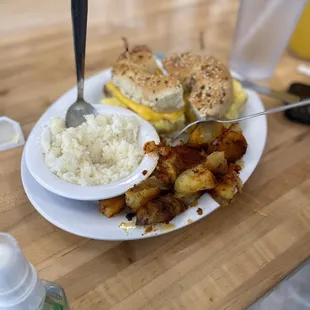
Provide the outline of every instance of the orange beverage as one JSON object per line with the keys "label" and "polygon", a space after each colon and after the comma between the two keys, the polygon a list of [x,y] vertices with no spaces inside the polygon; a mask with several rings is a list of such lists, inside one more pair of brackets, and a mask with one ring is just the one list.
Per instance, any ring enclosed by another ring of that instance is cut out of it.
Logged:
{"label": "orange beverage", "polygon": [[304,9],[300,19],[290,40],[289,47],[289,48],[293,53],[302,58],[306,59],[310,59],[310,1],[308,1],[308,2]]}

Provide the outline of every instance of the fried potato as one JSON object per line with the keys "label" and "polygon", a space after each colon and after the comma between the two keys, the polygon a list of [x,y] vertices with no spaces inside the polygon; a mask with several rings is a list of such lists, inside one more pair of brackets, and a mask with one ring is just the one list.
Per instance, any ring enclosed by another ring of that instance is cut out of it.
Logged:
{"label": "fried potato", "polygon": [[208,123],[202,123],[198,124],[194,131],[191,134],[188,140],[188,144],[195,147],[200,147],[204,148],[209,146],[208,145],[218,137],[224,133],[225,129],[225,128],[221,123],[217,123],[212,122]]}
{"label": "fried potato", "polygon": [[175,195],[176,197],[181,199],[185,204],[188,207],[192,207],[196,205],[197,205],[199,198],[202,196],[203,192],[201,191],[202,192],[197,192],[190,194],[185,194],[177,193],[176,191]]}
{"label": "fried potato", "polygon": [[162,180],[167,184],[169,184],[173,185],[178,176],[184,169],[184,165],[181,158],[178,154],[174,152],[170,152],[167,157],[160,157],[158,163],[156,170],[154,174],[157,178]]}
{"label": "fried potato", "polygon": [[100,211],[103,214],[107,217],[109,218],[120,212],[125,206],[125,195],[121,195],[113,198],[102,200],[99,201]]}
{"label": "fried potato", "polygon": [[153,141],[147,141],[144,146],[144,150],[146,154],[152,154],[152,153],[163,156],[168,156],[171,150],[171,147],[167,146],[165,143],[155,144],[155,142]]}
{"label": "fried potato", "polygon": [[176,216],[186,210],[186,206],[184,202],[180,199],[172,194],[169,194],[165,196],[160,196],[153,200],[148,202],[146,205],[138,209],[136,216],[136,225],[146,225],[158,223],[167,223],[173,219]]}
{"label": "fried potato", "polygon": [[178,145],[171,148],[171,151],[177,153],[180,157],[183,164],[183,170],[185,170],[193,167],[199,164],[205,159],[206,155],[206,153],[196,148],[186,145]]}
{"label": "fried potato", "polygon": [[159,155],[158,164],[155,171],[154,171],[153,175],[167,183],[173,185],[173,184],[180,173],[185,170],[193,167],[200,163],[206,156],[205,152],[196,148],[186,145],[169,146],[164,143],[161,143],[157,145],[153,141],[145,143],[144,149],[146,153],[151,153]]}
{"label": "fried potato", "polygon": [[157,150],[158,147],[154,141],[149,141],[145,143],[144,146],[144,151],[147,155],[148,154],[155,152],[156,154]]}
{"label": "fried potato", "polygon": [[226,206],[230,204],[232,201],[235,195],[236,191],[241,192],[242,186],[242,185],[241,181],[237,172],[233,170],[230,170],[224,177],[216,186],[215,188],[210,191],[210,194],[213,198],[215,200],[222,206]]}
{"label": "fried potato", "polygon": [[209,146],[208,152],[211,153],[218,151],[222,151],[225,152],[225,156],[228,162],[234,162],[242,157],[245,153],[247,149],[247,142],[245,138],[242,133],[241,129],[238,124],[232,124],[224,134],[220,136],[212,142]]}
{"label": "fried potato", "polygon": [[190,194],[204,190],[211,189],[215,187],[215,183],[216,181],[214,176],[212,172],[206,169],[203,163],[193,168],[186,170],[179,175],[175,182],[174,186],[175,192],[185,194]]}
{"label": "fried potato", "polygon": [[165,182],[154,177],[150,177],[150,178],[143,181],[139,184],[130,189],[125,193],[125,198],[126,204],[134,213],[141,207],[146,204],[153,199],[160,195],[161,192],[169,189]]}
{"label": "fried potato", "polygon": [[242,130],[239,124],[240,123],[232,123],[234,124],[229,123],[232,125],[228,126],[228,129],[231,131],[233,131],[237,133],[242,133]]}
{"label": "fried potato", "polygon": [[204,163],[205,168],[209,170],[214,174],[218,174],[223,175],[226,173],[227,173],[228,168],[227,161],[225,157],[225,153],[223,152],[214,152],[207,156]]}

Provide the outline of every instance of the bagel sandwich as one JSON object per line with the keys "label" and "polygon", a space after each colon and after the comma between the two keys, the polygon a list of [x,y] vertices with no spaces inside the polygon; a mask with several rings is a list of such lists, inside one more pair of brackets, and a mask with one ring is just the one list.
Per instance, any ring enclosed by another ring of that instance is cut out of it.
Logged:
{"label": "bagel sandwich", "polygon": [[110,82],[105,85],[104,90],[106,97],[102,99],[102,103],[130,109],[146,120],[150,122],[160,134],[168,134],[182,129],[185,125],[185,119],[184,110],[185,106],[182,86],[179,80],[172,76],[165,76],[157,66],[156,59],[151,50],[145,46],[137,46],[130,51],[128,50],[121,54],[115,63],[112,70],[112,78]]}
{"label": "bagel sandwich", "polygon": [[103,104],[118,106],[132,110],[144,119],[150,122],[160,134],[170,134],[183,128],[185,124],[196,120],[211,117],[219,119],[224,118],[229,119],[238,118],[247,99],[247,95],[238,81],[234,80],[226,66],[213,57],[183,53],[164,58],[162,63],[167,75],[164,75],[157,65],[156,59],[151,50],[146,46],[138,46],[129,51],[128,49],[120,55],[113,67],[111,81],[104,86],[105,98],[101,99]]}

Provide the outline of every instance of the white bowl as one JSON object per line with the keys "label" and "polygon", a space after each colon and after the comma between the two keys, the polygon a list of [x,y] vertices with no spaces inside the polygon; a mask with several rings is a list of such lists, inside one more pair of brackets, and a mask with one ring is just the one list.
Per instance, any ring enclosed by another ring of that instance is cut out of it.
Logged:
{"label": "white bowl", "polygon": [[[125,193],[129,188],[147,178],[152,173],[156,166],[158,158],[157,156],[144,155],[140,164],[137,169],[128,176],[116,182],[99,186],[85,186],[73,184],[61,179],[51,172],[49,168],[45,164],[44,157],[41,150],[40,139],[44,127],[48,124],[50,120],[41,119],[37,124],[29,137],[25,147],[25,157],[27,166],[31,174],[37,182],[50,191],[60,196],[72,199],[81,200],[95,200],[111,198]],[[133,116],[137,117],[140,123],[140,128],[138,136],[138,142],[142,149],[146,142],[151,141],[159,142],[159,137],[156,131],[150,123],[144,120],[131,111],[117,107],[102,105],[93,105],[100,114],[112,114],[129,116]],[[64,111],[60,117],[64,117],[66,109]],[[148,172],[144,175],[142,172],[146,170]]]}

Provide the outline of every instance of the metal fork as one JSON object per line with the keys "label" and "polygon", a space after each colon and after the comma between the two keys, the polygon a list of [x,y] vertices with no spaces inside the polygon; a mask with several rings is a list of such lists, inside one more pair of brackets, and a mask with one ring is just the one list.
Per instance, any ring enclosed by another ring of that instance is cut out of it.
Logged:
{"label": "metal fork", "polygon": [[288,93],[284,91],[280,91],[272,89],[271,88],[260,85],[257,84],[251,81],[241,78],[239,79],[235,79],[237,80],[241,83],[244,88],[252,89],[253,90],[257,92],[274,98],[289,103],[294,103],[298,101],[300,101],[301,98],[296,95]]}
{"label": "metal fork", "polygon": [[177,135],[173,137],[173,140],[175,140],[181,136],[186,130],[193,126],[197,124],[204,123],[212,122],[223,123],[233,123],[242,121],[260,116],[279,112],[294,108],[301,107],[310,104],[310,99],[308,99],[295,103],[281,106],[274,108],[273,108],[260,112],[242,117],[230,120],[221,120],[213,118],[210,118],[202,120],[198,120],[189,124],[186,126],[180,131],[179,131]]}

